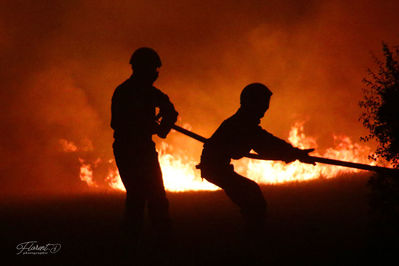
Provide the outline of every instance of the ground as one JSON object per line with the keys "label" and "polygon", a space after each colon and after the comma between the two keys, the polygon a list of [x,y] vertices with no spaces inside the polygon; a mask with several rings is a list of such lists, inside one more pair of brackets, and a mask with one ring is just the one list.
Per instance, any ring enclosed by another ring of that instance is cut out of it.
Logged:
{"label": "ground", "polygon": [[[268,203],[267,235],[263,243],[253,246],[245,240],[239,211],[228,199],[222,191],[210,192],[168,193],[170,208],[175,230],[175,241],[165,249],[156,251],[151,236],[149,223],[147,221],[145,233],[148,239],[142,244],[138,261],[131,255],[125,255],[118,229],[122,217],[124,194],[113,192],[94,192],[82,194],[57,196],[41,196],[35,195],[3,199],[1,205],[2,254],[12,259],[13,263],[8,265],[31,265],[36,264],[47,265],[332,265],[363,264],[377,259],[379,265],[384,264],[385,254],[376,253],[375,232],[368,202],[370,192],[367,183],[368,175],[351,175],[327,180],[323,179],[302,183],[295,183],[261,186]],[[41,244],[52,243],[59,243],[63,246],[58,253],[49,255],[17,255],[16,244],[33,240],[37,241]]]}

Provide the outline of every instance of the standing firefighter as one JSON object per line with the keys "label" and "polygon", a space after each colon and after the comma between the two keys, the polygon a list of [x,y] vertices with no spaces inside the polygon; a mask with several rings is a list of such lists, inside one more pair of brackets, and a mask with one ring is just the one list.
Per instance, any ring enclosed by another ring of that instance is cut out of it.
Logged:
{"label": "standing firefighter", "polygon": [[[112,110],[111,126],[114,131],[114,138],[113,149],[116,162],[122,181],[126,189],[125,232],[136,242],[143,223],[145,205],[147,202],[149,215],[153,226],[159,237],[166,237],[170,232],[170,221],[168,209],[168,204],[163,183],[162,175],[154,142],[151,135],[156,134],[161,138],[165,138],[176,121],[178,114],[167,96],[152,85],[158,77],[158,70],[161,66],[160,56],[152,48],[139,48],[133,54],[130,61],[133,71],[132,76],[116,88],[112,98]],[[156,117],[156,108],[159,108],[159,113]],[[156,119],[160,119],[160,124],[156,124]]]}
{"label": "standing firefighter", "polygon": [[240,98],[241,106],[235,114],[223,122],[211,137],[206,141],[201,157],[200,169],[202,177],[223,189],[227,195],[235,204],[239,206],[246,223],[247,228],[252,236],[263,231],[264,222],[266,211],[266,203],[259,186],[255,182],[240,175],[234,171],[233,165],[230,164],[231,159],[239,159],[249,153],[251,149],[266,158],[273,160],[282,160],[288,163],[297,159],[306,161],[307,154],[314,149],[302,150],[294,147],[285,141],[274,136],[260,127],[260,120],[268,109],[272,93],[265,85],[258,83],[254,83],[245,87],[242,92]]}

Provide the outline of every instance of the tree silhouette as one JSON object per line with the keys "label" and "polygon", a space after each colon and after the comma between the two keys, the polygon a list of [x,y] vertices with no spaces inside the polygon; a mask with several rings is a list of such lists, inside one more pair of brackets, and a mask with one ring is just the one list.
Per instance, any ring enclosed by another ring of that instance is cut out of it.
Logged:
{"label": "tree silhouette", "polygon": [[[362,109],[362,113],[360,120],[369,131],[369,135],[362,138],[363,141],[376,140],[378,144],[377,148],[374,154],[370,156],[374,160],[390,162],[394,167],[399,168],[399,62],[399,47],[390,49],[387,44],[383,43],[382,48],[384,58],[383,62],[375,56],[373,57],[377,66],[377,71],[368,70],[369,77],[363,80],[366,86],[363,90],[364,98],[359,104]],[[394,256],[399,246],[399,227],[397,226],[399,222],[399,177],[385,173],[377,173],[372,175],[369,181],[371,192],[369,200],[372,219],[371,235],[369,244],[370,246],[370,252],[378,261],[381,259]]]}
{"label": "tree silhouette", "polygon": [[363,111],[360,120],[370,133],[361,139],[364,141],[368,141],[372,139],[376,139],[378,143],[377,149],[371,158],[375,160],[384,160],[392,163],[394,167],[399,167],[399,65],[398,61],[399,57],[399,47],[396,47],[391,50],[387,44],[383,43],[384,62],[373,56],[377,67],[377,71],[368,70],[369,77],[362,81],[367,85],[363,90],[364,98],[359,104]]}

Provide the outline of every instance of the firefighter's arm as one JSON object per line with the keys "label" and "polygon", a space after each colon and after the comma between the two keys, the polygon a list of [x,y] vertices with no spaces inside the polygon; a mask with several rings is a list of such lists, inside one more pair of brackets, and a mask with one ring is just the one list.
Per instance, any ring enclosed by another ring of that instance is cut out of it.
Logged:
{"label": "firefighter's arm", "polygon": [[315,149],[308,149],[304,150],[294,147],[290,144],[283,140],[273,135],[260,127],[258,127],[257,131],[254,138],[254,142],[253,149],[259,154],[271,160],[281,160],[287,163],[297,160],[308,163],[313,163],[307,159],[309,153]]}
{"label": "firefighter's arm", "polygon": [[173,104],[170,102],[169,97],[161,92],[160,92],[157,98],[158,98],[157,104],[159,108],[159,114],[157,115],[157,119],[160,120],[159,127],[158,125],[157,131],[157,135],[162,138],[166,138],[171,129],[171,128],[177,120],[178,113],[175,109]]}
{"label": "firefighter's arm", "polygon": [[297,159],[302,162],[305,163],[311,164],[315,165],[315,161],[310,158],[309,153],[313,152],[316,149],[310,148],[312,149],[304,149],[294,148],[297,149],[296,154],[296,159]]}

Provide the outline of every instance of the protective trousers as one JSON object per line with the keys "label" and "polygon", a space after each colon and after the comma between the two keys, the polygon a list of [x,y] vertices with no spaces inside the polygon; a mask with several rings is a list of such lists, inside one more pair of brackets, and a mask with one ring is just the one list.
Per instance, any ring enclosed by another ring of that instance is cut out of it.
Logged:
{"label": "protective trousers", "polygon": [[158,155],[154,148],[144,149],[128,146],[115,142],[113,148],[116,162],[121,179],[126,189],[126,199],[124,227],[127,234],[134,238],[138,238],[143,225],[144,213],[146,203],[147,203],[149,216],[153,227],[160,238],[165,237],[170,233],[171,226],[168,208],[169,204],[166,195],[162,178],[162,174],[158,160]]}
{"label": "protective trousers", "polygon": [[260,188],[257,183],[234,172],[233,167],[229,165],[229,167],[208,168],[204,167],[201,170],[202,177],[223,189],[227,195],[235,204],[239,206],[242,215],[246,223],[247,229],[250,231],[255,231],[252,233],[263,231],[266,213],[266,209],[267,205]]}

